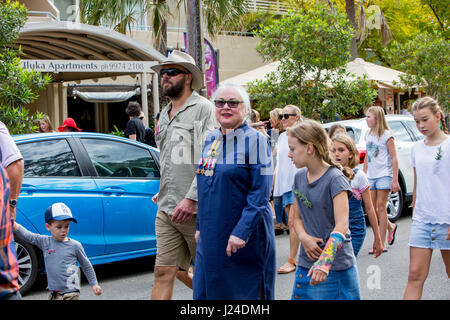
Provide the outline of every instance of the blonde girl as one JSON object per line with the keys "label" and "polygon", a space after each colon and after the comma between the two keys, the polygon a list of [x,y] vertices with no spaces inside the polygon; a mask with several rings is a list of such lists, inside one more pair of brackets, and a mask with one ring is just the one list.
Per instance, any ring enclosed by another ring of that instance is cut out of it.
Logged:
{"label": "blonde girl", "polygon": [[293,188],[295,199],[292,212],[295,233],[301,243],[300,251],[292,298],[296,300],[347,300],[360,299],[359,278],[349,230],[349,209],[348,194],[352,191],[348,179],[353,173],[351,169],[345,168],[341,171],[342,166],[333,160],[331,155],[329,139],[326,132],[318,122],[311,120],[305,120],[287,130],[288,134],[289,156],[297,168],[301,168],[295,175]]}
{"label": "blonde girl", "polygon": [[54,132],[54,130],[52,124],[48,115],[46,115],[40,120],[39,127],[39,132],[43,133],[50,132]]}
{"label": "blonde girl", "polygon": [[433,249],[440,250],[446,270],[447,275],[450,279],[450,202],[448,194],[448,184],[450,180],[450,141],[442,112],[436,100],[429,97],[425,97],[416,101],[412,107],[413,115],[418,129],[426,138],[413,146],[411,153],[411,163],[413,167],[414,177],[413,200],[413,221],[411,227],[409,246],[410,250],[410,261],[408,281],[404,294],[404,299],[421,299],[424,283],[428,275]]}
{"label": "blonde girl", "polygon": [[[373,106],[366,111],[366,121],[369,128],[370,129],[366,136],[366,146],[367,156],[365,157],[363,170],[367,175],[370,185],[371,198],[378,218],[381,238],[383,245],[383,251],[386,251],[386,234],[388,233],[388,241],[389,245],[393,245],[395,238],[395,234],[397,230],[397,225],[389,221],[386,206],[390,192],[395,193],[399,191],[398,174],[398,163],[394,140],[394,138],[389,128],[384,113],[383,107]],[[368,253],[373,254],[373,250]]]}
{"label": "blonde girl", "polygon": [[354,174],[350,179],[352,191],[352,195],[349,199],[349,226],[351,233],[352,243],[355,256],[357,256],[364,241],[366,233],[366,224],[362,205],[363,201],[374,234],[373,251],[377,258],[382,252],[382,245],[379,232],[378,221],[370,196],[370,186],[367,178],[363,171],[358,169],[357,166],[359,163],[359,153],[353,140],[347,135],[341,134],[333,137],[331,150],[334,160],[339,163],[344,167],[347,167],[353,170]]}

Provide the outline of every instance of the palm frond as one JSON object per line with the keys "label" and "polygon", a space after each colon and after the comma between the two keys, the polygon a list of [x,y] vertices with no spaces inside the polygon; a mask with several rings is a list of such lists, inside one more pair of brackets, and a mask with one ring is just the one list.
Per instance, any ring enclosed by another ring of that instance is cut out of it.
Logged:
{"label": "palm frond", "polygon": [[365,10],[364,6],[360,3],[359,9],[358,24],[358,28],[356,37],[357,47],[360,48],[362,44],[367,38],[370,32],[369,28],[367,26],[367,19]]}
{"label": "palm frond", "polygon": [[206,24],[206,28],[210,36],[213,37],[217,32],[233,28],[236,26],[236,21],[241,21],[243,17],[247,12],[247,8],[245,2],[241,0],[203,0],[203,12],[205,19]]}
{"label": "palm frond", "polygon": [[380,21],[381,29],[380,28],[381,35],[381,41],[383,46],[386,46],[393,38],[392,33],[388,24],[385,17],[381,11],[380,14]]}

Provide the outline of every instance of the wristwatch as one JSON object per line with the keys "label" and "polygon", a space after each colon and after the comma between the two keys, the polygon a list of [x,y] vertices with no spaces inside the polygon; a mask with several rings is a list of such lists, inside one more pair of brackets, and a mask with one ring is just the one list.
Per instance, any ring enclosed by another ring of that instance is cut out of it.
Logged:
{"label": "wristwatch", "polygon": [[15,208],[17,205],[17,201],[16,199],[13,199],[9,200],[9,206],[13,208]]}

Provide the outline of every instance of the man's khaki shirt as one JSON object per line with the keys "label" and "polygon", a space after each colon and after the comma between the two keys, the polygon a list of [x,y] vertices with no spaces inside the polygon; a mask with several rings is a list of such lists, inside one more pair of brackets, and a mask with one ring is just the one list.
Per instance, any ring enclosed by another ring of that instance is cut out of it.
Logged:
{"label": "man's khaki shirt", "polygon": [[215,108],[212,103],[194,91],[179,111],[169,120],[169,114],[171,107],[171,102],[161,111],[159,122],[159,130],[156,136],[156,141],[160,151],[161,178],[158,199],[158,209],[168,214],[172,214],[179,202],[185,198],[191,199],[197,201],[198,197],[197,192],[197,184],[195,172],[196,165],[199,161],[206,136],[216,125]]}

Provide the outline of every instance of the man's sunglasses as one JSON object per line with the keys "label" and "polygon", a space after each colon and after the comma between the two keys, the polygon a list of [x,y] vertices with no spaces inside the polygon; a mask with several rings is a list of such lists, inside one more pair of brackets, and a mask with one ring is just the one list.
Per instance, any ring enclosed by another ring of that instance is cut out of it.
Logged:
{"label": "man's sunglasses", "polygon": [[239,103],[243,103],[243,101],[235,100],[214,100],[215,106],[218,108],[222,108],[227,104],[229,108],[237,108],[239,104]]}
{"label": "man's sunglasses", "polygon": [[175,68],[168,68],[166,69],[161,69],[160,71],[160,75],[161,77],[165,74],[170,77],[172,77],[176,76],[180,74],[187,74],[189,73],[182,70]]}
{"label": "man's sunglasses", "polygon": [[290,116],[297,116],[297,114],[283,114],[278,116],[279,120],[282,120],[283,118],[287,120]]}

